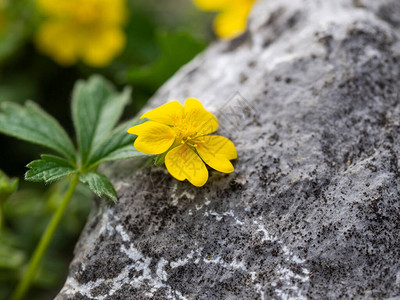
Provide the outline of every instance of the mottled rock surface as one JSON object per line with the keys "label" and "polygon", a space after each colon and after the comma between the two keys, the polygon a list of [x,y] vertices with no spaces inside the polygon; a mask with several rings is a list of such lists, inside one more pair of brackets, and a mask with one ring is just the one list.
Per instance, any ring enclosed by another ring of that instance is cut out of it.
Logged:
{"label": "mottled rock surface", "polygon": [[239,158],[235,163],[235,173],[227,175],[211,171],[209,181],[204,188],[196,188],[185,182],[178,182],[168,175],[163,167],[143,167],[140,162],[123,162],[106,166],[105,170],[111,174],[119,195],[118,204],[110,205],[97,201],[76,249],[69,276],[57,299],[293,299],[400,298],[400,175],[399,166],[400,144],[400,0],[266,0],[257,2],[250,19],[248,32],[233,41],[216,43],[177,73],[154,97],[145,110],[175,99],[183,101],[186,97],[197,97],[219,117],[221,128],[218,133],[230,137],[237,146]]}

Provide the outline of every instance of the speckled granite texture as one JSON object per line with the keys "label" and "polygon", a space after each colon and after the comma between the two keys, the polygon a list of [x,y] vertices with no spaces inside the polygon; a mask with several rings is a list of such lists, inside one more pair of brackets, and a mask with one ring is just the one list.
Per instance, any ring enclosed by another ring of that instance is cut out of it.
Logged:
{"label": "speckled granite texture", "polygon": [[57,299],[358,299],[400,298],[400,173],[399,169],[400,141],[400,0],[260,0],[253,10],[247,33],[233,41],[216,43],[182,69],[158,91],[144,111],[174,99],[183,101],[187,97],[197,97],[219,117],[221,128],[218,133],[230,137],[237,146],[239,159],[235,161],[235,173],[227,175],[211,171],[210,180],[204,188],[196,188],[185,182],[178,182],[168,175],[163,167],[144,167],[144,162],[126,161],[108,165],[103,169],[111,175],[119,195],[119,202],[112,206],[96,200],[86,227],[76,247],[68,278]]}

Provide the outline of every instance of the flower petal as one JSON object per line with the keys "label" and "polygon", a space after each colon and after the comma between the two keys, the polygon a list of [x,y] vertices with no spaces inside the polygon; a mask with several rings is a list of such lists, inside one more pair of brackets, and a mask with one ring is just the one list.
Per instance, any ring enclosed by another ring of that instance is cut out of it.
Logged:
{"label": "flower petal", "polygon": [[228,139],[224,137],[215,135],[210,135],[209,136],[199,137],[193,141],[197,143],[197,151],[203,161],[216,170],[225,173],[230,173],[234,171],[234,168],[230,160],[237,158],[237,152],[235,147],[233,143]]}
{"label": "flower petal", "polygon": [[233,0],[193,0],[193,1],[198,8],[205,11],[214,11],[223,10],[232,5]]}
{"label": "flower petal", "polygon": [[185,119],[186,123],[193,128],[193,131],[197,132],[196,136],[206,135],[215,132],[218,128],[218,122],[215,116],[211,113],[206,110],[201,103],[201,102],[194,98],[188,98],[185,102],[184,109]]}
{"label": "flower petal", "polygon": [[88,17],[96,16],[99,20],[99,23],[110,25],[121,25],[125,22],[127,14],[126,0],[94,0],[90,1],[86,0],[85,1],[79,0],[36,0],[35,2],[38,9],[47,15],[53,17],[60,19],[60,18],[81,21],[88,20]]}
{"label": "flower petal", "polygon": [[143,153],[154,155],[155,154],[160,154],[166,151],[171,147],[175,140],[175,132],[171,128],[166,125],[151,121],[149,121],[142,124],[132,127],[128,129],[128,133],[134,134],[138,136],[134,143],[134,147],[139,151]]}
{"label": "flower petal", "polygon": [[60,64],[63,65],[72,65],[78,60],[80,48],[79,41],[80,31],[74,24],[67,22],[55,20],[50,20],[44,22],[40,27],[36,35],[36,44],[40,51],[47,54]]}
{"label": "flower petal", "polygon": [[[128,15],[128,9],[126,0],[104,0],[96,2],[97,6],[102,14],[102,20],[103,24],[114,25],[122,25],[126,22]],[[79,4],[83,1],[79,0]]]}
{"label": "flower petal", "polygon": [[38,8],[43,12],[47,14],[59,17],[64,17],[69,13],[71,6],[70,0],[60,0],[56,1],[52,0],[37,0],[35,1],[37,8]]}
{"label": "flower petal", "polygon": [[235,6],[229,9],[218,14],[214,22],[214,28],[216,33],[220,38],[227,39],[231,39],[241,34],[246,30],[247,24],[247,18],[250,12],[252,6],[252,2],[246,0],[243,4]]}
{"label": "flower petal", "polygon": [[181,181],[188,179],[189,182],[198,187],[202,186],[207,182],[208,178],[208,171],[204,163],[196,153],[189,147],[185,144],[184,144],[169,151],[166,156],[165,160],[165,164],[167,169],[172,176]]}
{"label": "flower petal", "polygon": [[104,67],[110,64],[113,59],[122,51],[124,47],[126,42],[126,38],[123,30],[116,26],[110,27],[98,26],[98,27],[87,33],[87,39],[82,41],[82,59],[89,65],[97,67]]}
{"label": "flower petal", "polygon": [[183,107],[177,100],[170,102],[163,105],[148,112],[141,116],[141,119],[145,118],[162,123],[168,125],[172,125],[172,126],[180,124],[183,118]]}

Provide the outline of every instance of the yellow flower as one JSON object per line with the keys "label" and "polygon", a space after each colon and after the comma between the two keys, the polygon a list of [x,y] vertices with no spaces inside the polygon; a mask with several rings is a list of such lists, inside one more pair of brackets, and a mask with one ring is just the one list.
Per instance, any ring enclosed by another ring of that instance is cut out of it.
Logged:
{"label": "yellow flower", "polygon": [[83,60],[86,64],[97,67],[103,67],[108,65],[123,49],[125,45],[125,35],[122,28],[126,18],[126,0],[36,0],[37,7],[48,17],[40,27],[36,36],[36,43],[39,49],[51,57],[61,65],[71,65],[76,63],[79,59]]}
{"label": "yellow flower", "polygon": [[208,179],[208,170],[204,163],[218,171],[225,173],[230,173],[235,170],[230,160],[237,158],[237,154],[234,144],[228,139],[224,137],[216,135],[209,135],[218,129],[218,122],[215,116],[206,110],[199,101],[193,98],[188,98],[185,102],[184,108],[178,101],[172,101],[144,114],[141,118],[146,118],[151,120],[131,128],[127,132],[138,136],[134,143],[135,148],[141,152],[154,155],[166,153],[165,160],[165,164],[167,169],[172,176],[181,181],[188,179],[190,183],[199,187],[204,185]]}
{"label": "yellow flower", "polygon": [[227,39],[231,39],[241,34],[246,30],[247,22],[247,18],[255,1],[258,0],[193,0],[196,5],[201,9],[207,11],[218,11],[220,12],[217,16],[214,21],[214,29],[216,33],[220,38]]}

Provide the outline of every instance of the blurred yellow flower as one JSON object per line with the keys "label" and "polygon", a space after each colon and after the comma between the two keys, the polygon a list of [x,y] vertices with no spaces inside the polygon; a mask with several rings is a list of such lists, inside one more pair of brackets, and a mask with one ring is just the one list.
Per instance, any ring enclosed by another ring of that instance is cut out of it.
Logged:
{"label": "blurred yellow flower", "polygon": [[173,101],[163,105],[144,114],[141,118],[146,118],[151,120],[141,124],[130,128],[127,132],[138,136],[134,143],[136,150],[148,154],[159,154],[166,153],[165,160],[165,164],[168,171],[172,176],[181,181],[188,179],[189,182],[198,187],[202,186],[208,181],[208,172],[205,163],[216,170],[225,173],[230,173],[234,171],[234,167],[230,161],[237,158],[237,153],[234,144],[228,139],[224,137],[216,135],[209,135],[218,129],[218,122],[215,116],[206,110],[199,101],[193,98],[188,98],[185,102],[184,108],[178,101]]}
{"label": "blurred yellow flower", "polygon": [[193,0],[196,5],[202,10],[209,11],[220,11],[214,21],[214,29],[216,33],[220,38],[225,39],[231,39],[241,34],[246,30],[247,22],[247,18],[250,12],[253,5],[257,0]]}
{"label": "blurred yellow flower", "polygon": [[48,17],[39,28],[36,37],[36,43],[39,50],[53,58],[57,62],[62,65],[71,65],[76,63],[79,59],[83,60],[86,64],[97,67],[103,67],[108,65],[124,48],[126,38],[122,26],[126,19],[126,0],[36,0],[37,7]]}

